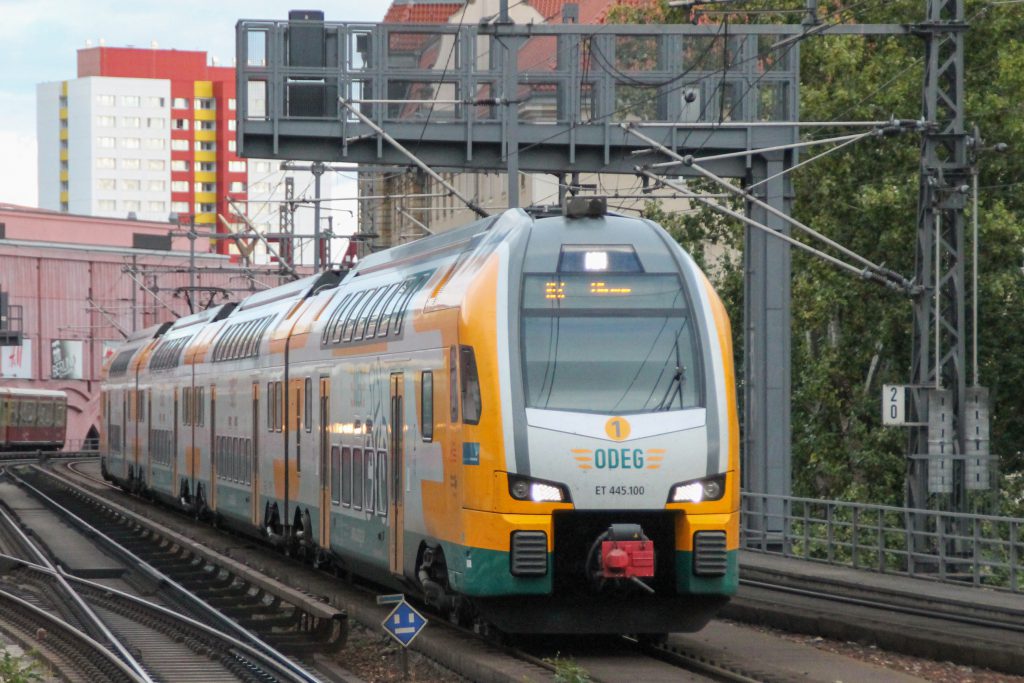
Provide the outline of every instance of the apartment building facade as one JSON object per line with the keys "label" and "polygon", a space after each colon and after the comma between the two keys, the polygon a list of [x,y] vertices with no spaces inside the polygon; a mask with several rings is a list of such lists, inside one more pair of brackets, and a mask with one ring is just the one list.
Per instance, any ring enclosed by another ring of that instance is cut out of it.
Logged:
{"label": "apartment building facade", "polygon": [[[306,191],[312,183],[311,173],[279,171],[279,162],[245,159],[237,155],[236,127],[235,68],[210,65],[206,52],[112,47],[93,47],[78,50],[77,78],[37,85],[38,180],[40,208],[82,215],[166,222],[194,223],[199,230],[225,232],[222,218],[237,229],[246,215],[262,232],[278,232],[284,197],[284,176],[291,175],[298,192]],[[312,234],[312,211],[296,211],[292,222],[298,234]],[[217,240],[211,248],[221,253],[232,253],[236,248],[230,240]],[[266,251],[258,247],[254,253],[256,262],[266,261]]]}

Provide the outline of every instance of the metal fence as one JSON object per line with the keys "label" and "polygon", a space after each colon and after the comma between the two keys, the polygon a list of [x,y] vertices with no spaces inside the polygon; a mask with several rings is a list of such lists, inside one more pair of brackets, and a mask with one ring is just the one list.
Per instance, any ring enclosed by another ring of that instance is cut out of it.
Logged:
{"label": "metal fence", "polygon": [[968,514],[816,499],[743,493],[741,546],[749,550],[855,568],[1023,593],[1021,560],[1024,556],[1023,518]]}

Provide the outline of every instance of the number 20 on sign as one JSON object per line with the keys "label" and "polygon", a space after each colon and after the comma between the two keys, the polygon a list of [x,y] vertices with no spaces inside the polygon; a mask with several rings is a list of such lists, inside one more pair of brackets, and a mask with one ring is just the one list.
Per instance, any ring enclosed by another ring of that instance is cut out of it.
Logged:
{"label": "number 20 on sign", "polygon": [[883,385],[882,400],[882,424],[888,426],[905,425],[906,385],[893,385],[887,384]]}

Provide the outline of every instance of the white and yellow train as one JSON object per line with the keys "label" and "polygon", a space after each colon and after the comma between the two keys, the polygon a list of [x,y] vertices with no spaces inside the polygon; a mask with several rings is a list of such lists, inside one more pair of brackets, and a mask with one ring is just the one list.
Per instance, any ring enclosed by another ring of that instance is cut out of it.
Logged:
{"label": "white and yellow train", "polygon": [[267,539],[312,559],[424,597],[429,603],[482,618],[507,632],[659,633],[700,629],[737,587],[739,483],[738,430],[729,321],[718,296],[689,256],[656,223],[592,210],[583,214],[535,218],[518,209],[367,257],[351,271],[307,278],[138,333],[112,358],[103,390],[105,476],[128,488]]}

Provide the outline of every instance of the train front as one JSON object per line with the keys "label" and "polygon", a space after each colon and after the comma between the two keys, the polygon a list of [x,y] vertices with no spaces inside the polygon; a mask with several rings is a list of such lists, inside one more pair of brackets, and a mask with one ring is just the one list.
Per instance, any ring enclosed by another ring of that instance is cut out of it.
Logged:
{"label": "train front", "polygon": [[539,218],[510,268],[509,353],[512,425],[506,450],[508,494],[518,512],[547,512],[544,523],[510,531],[508,567],[514,582],[529,587],[528,595],[478,600],[489,619],[508,631],[656,634],[700,629],[736,589],[739,503],[738,430],[729,321],[720,300],[696,265],[663,229],[648,221],[616,216]]}

